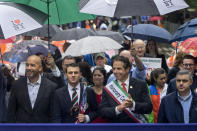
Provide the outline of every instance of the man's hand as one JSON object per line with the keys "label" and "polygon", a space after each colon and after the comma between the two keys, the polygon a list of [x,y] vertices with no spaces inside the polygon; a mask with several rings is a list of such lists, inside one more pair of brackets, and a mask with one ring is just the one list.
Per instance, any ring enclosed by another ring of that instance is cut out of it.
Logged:
{"label": "man's hand", "polygon": [[78,114],[78,117],[77,118],[80,123],[84,123],[86,120],[86,118],[84,114]]}
{"label": "man's hand", "polygon": [[130,50],[131,55],[134,57],[138,54],[137,53],[134,47],[133,46]]}
{"label": "man's hand", "polygon": [[128,99],[126,100],[119,105],[117,106],[117,110],[120,112],[122,112],[124,108],[132,108],[133,106],[133,100],[132,99]]}
{"label": "man's hand", "polygon": [[54,59],[51,55],[48,55],[46,61],[46,66],[51,69],[52,67],[52,69],[55,68],[56,65]]}

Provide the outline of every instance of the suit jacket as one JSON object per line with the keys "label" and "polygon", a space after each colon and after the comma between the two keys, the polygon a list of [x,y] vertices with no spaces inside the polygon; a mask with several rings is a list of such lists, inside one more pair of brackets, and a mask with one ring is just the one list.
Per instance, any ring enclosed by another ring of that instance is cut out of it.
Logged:
{"label": "suit jacket", "polygon": [[1,71],[1,66],[0,68],[0,122],[5,122],[6,120],[6,116],[7,110],[5,97],[6,95],[6,86],[5,79]]}
{"label": "suit jacket", "polygon": [[[129,88],[128,93],[130,94],[132,98],[135,102],[135,108],[134,113],[143,114],[147,114],[152,112],[152,104],[149,96],[148,89],[146,82],[141,80],[135,79],[131,77],[130,78],[129,83]],[[103,117],[109,119],[110,122],[117,123],[132,123],[134,122],[124,111],[118,115],[116,115],[115,109],[118,105],[110,95],[104,90],[103,91],[102,100],[100,106],[99,111],[102,116]],[[132,85],[132,88],[130,88],[131,87]]]}
{"label": "suit jacket", "polygon": [[[68,89],[68,88],[69,87],[65,86],[61,88],[57,90],[56,90],[54,98],[53,112],[52,117],[53,122],[58,123],[75,123],[77,120],[75,115],[74,117],[71,113],[72,104]],[[92,88],[87,87],[87,98],[88,108],[85,113],[86,114],[89,116],[90,120],[91,121],[95,119],[98,115],[97,111],[98,107],[96,100],[96,97]],[[84,91],[84,88],[82,83],[80,83],[80,91],[79,104],[81,103],[83,91]]]}
{"label": "suit jacket", "polygon": [[[181,104],[178,99],[177,91],[176,91],[164,97],[161,102],[158,117],[158,123],[184,123],[183,109]],[[197,98],[196,94],[192,93],[192,100],[189,112],[189,123],[197,123]]]}
{"label": "suit jacket", "polygon": [[14,82],[12,89],[11,90],[11,94],[9,99],[8,110],[7,118],[8,122],[15,123],[15,122],[20,123],[46,123],[51,122],[52,101],[52,98],[54,94],[54,92],[57,87],[57,85],[49,80],[43,77],[41,77],[41,83],[39,89],[34,107],[32,108],[29,96],[27,83],[27,79],[25,76]]}

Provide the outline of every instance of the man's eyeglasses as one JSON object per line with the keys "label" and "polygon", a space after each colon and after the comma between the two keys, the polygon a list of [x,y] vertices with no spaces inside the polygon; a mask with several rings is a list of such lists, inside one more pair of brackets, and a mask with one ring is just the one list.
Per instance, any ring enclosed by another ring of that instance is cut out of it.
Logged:
{"label": "man's eyeglasses", "polygon": [[194,64],[183,64],[184,67],[189,67],[187,66],[191,67],[195,65]]}

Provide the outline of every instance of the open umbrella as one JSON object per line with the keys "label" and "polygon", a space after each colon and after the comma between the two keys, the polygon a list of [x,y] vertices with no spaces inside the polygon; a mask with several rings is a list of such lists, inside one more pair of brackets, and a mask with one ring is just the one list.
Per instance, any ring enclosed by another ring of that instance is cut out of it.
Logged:
{"label": "open umbrella", "polygon": [[182,42],[178,47],[179,50],[186,53],[193,55],[195,57],[197,57],[197,37],[191,37],[193,38],[189,38]]}
{"label": "open umbrella", "polygon": [[[145,16],[158,15],[162,15],[178,10],[183,9],[188,7],[184,0],[139,0],[80,0],[79,6],[80,12],[91,14],[106,16],[112,17],[131,16]],[[131,36],[132,41],[133,40],[133,36]],[[133,29],[134,28],[131,28],[131,33]]]}
{"label": "open umbrella", "polygon": [[121,43],[125,40],[122,34],[118,32],[109,31],[103,30],[98,30],[100,31],[96,31],[96,35],[99,36],[105,36],[110,38],[116,41],[121,44],[123,44]]}
{"label": "open umbrella", "polygon": [[193,37],[197,37],[197,18],[195,18],[185,23],[179,27],[173,35],[171,41],[182,41],[188,38]]}
{"label": "open umbrella", "polygon": [[152,21],[157,21],[162,20],[162,17],[160,16],[152,16],[154,17],[149,17],[149,19],[147,20]]}
{"label": "open umbrella", "polygon": [[13,63],[21,62],[26,61],[29,56],[39,54],[37,53],[41,53],[45,56],[48,56],[48,49],[42,45],[28,45],[22,49],[16,50],[12,51],[14,50],[12,50],[3,54],[2,59],[8,61],[9,61]]}
{"label": "open umbrella", "polygon": [[73,28],[65,30],[64,30],[57,33],[56,34],[51,40],[54,41],[69,40],[78,40],[85,37],[90,36],[95,36],[96,34],[94,30],[82,28]]}
{"label": "open umbrella", "polygon": [[123,35],[131,36],[131,33],[134,33],[133,34],[134,38],[139,39],[147,40],[152,39],[153,39],[158,42],[162,42],[167,43],[171,40],[172,35],[166,30],[165,29],[155,25],[151,24],[138,24],[133,26],[133,32],[130,31],[132,30],[129,27],[124,33],[123,31]]}
{"label": "open umbrella", "polygon": [[12,37],[5,39],[0,39],[0,44],[5,43],[13,43],[15,41],[16,37],[17,36],[12,36]]}
{"label": "open umbrella", "polygon": [[80,56],[88,54],[103,52],[104,52],[108,50],[119,49],[122,47],[119,43],[110,38],[103,36],[89,36],[84,38],[83,38],[73,43],[68,47],[66,51],[63,55],[64,56],[68,55],[75,56]]}
{"label": "open umbrella", "polygon": [[94,15],[90,15],[82,13],[79,13],[78,6],[78,4],[79,0],[0,0],[1,1],[6,1],[11,2],[18,3],[30,6],[39,10],[47,14],[49,14],[50,17],[49,22],[51,24],[59,24],[57,25],[68,23],[85,20],[90,19],[95,19],[95,17]]}
{"label": "open umbrella", "polygon": [[143,16],[158,15],[162,15],[178,10],[185,8],[189,7],[188,6],[184,1],[185,0],[80,0],[79,6],[80,12],[91,14],[113,17],[130,16]]}
{"label": "open umbrella", "polygon": [[[48,19],[47,25],[48,24],[59,24],[57,25],[64,24],[79,21],[90,19],[95,19],[96,17],[97,16],[88,14],[80,13],[78,9],[78,4],[79,0],[0,0],[1,1],[6,1],[18,3],[27,5],[35,8],[41,11],[46,13],[50,16]],[[50,36],[49,25],[48,26],[48,37]],[[48,38],[48,40],[48,46],[50,43]]]}
{"label": "open umbrella", "polygon": [[[48,25],[44,25],[43,27],[30,31],[22,34],[22,35],[27,36],[33,36],[44,37],[48,37],[48,29]],[[49,37],[51,37],[55,35],[56,33],[61,31],[59,27],[56,25],[51,25],[53,24],[49,25],[49,29],[50,35],[49,33],[50,36]]]}
{"label": "open umbrella", "polygon": [[1,16],[0,23],[0,38],[3,39],[11,37],[28,31],[38,28],[42,27],[42,24],[44,24],[48,16],[40,11],[36,9],[20,4],[3,2],[0,2],[0,18]]}
{"label": "open umbrella", "polygon": [[23,41],[20,43],[13,46],[11,50],[12,51],[23,49],[27,48],[27,46],[32,45],[41,45],[45,47],[46,49],[50,48],[50,49],[52,56],[54,56],[56,61],[57,59],[61,58],[61,53],[59,49],[59,48],[52,44],[47,45],[49,44],[45,41],[41,40],[25,40]]}

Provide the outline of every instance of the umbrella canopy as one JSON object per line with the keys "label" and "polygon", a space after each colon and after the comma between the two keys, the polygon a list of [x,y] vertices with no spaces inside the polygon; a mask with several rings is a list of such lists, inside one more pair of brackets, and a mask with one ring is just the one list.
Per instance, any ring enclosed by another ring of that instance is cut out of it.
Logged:
{"label": "umbrella canopy", "polygon": [[122,43],[124,40],[124,38],[121,33],[117,32],[102,30],[98,30],[100,31],[96,31],[96,35],[99,36],[105,36],[110,38],[116,41],[121,44],[122,44]]}
{"label": "umbrella canopy", "polygon": [[59,49],[59,48],[52,44],[48,44],[48,42],[41,40],[25,40],[24,42],[23,40],[20,44],[16,45],[12,48],[13,50],[18,48],[19,45],[19,49],[22,49],[27,48],[28,45],[41,45],[45,47],[46,49],[50,48],[50,51],[52,55],[55,59],[56,60],[60,58],[61,58],[61,53]]}
{"label": "umbrella canopy", "polygon": [[184,0],[172,0],[168,1],[160,0],[80,0],[79,6],[80,12],[99,15],[112,17],[131,16],[138,16],[162,15],[178,10],[189,7],[188,6]]}
{"label": "umbrella canopy", "polygon": [[68,47],[66,51],[63,55],[64,56],[68,55],[75,56],[80,56],[88,54],[103,52],[107,51],[108,50],[116,49],[120,49],[122,46],[117,42],[110,38],[102,36],[90,36],[83,38],[73,43]]}
{"label": "umbrella canopy", "polygon": [[[167,43],[171,40],[172,36],[168,31],[163,28],[160,27],[152,24],[137,24],[139,25],[134,25],[133,28],[133,36],[134,38],[146,40],[153,39],[158,42],[162,42]],[[129,27],[124,33],[123,31],[123,35],[131,36],[132,31],[131,30]]]}
{"label": "umbrella canopy", "polygon": [[29,56],[28,51],[29,50],[26,49],[22,50],[18,50],[14,52],[13,51],[5,52],[2,57],[1,59],[7,61],[12,62],[10,63],[15,63],[19,62],[26,61],[26,60],[28,57]]}
{"label": "umbrella canopy", "polygon": [[182,42],[178,47],[179,50],[186,53],[193,55],[195,57],[197,57],[197,37],[191,37],[193,38],[189,38]]}
{"label": "umbrella canopy", "polygon": [[27,45],[25,48],[17,50],[12,51],[14,50],[12,50],[3,54],[2,59],[8,61],[9,61],[13,63],[21,62],[26,61],[29,56],[39,54],[37,53],[41,53],[45,56],[48,56],[48,50],[45,46],[41,45]]}
{"label": "umbrella canopy", "polygon": [[[44,41],[40,40],[25,40],[18,44],[14,44],[9,52],[5,52],[3,55],[2,59],[7,61],[14,62],[12,63],[18,62],[25,61],[29,55],[40,53],[41,53],[45,56],[49,55],[48,54],[48,43]],[[49,46],[51,53],[55,60],[59,60],[57,59],[61,58],[61,53],[59,49],[54,45],[50,44]]]}
{"label": "umbrella canopy", "polygon": [[49,5],[49,12],[50,20],[50,24],[59,24],[57,25],[68,23],[85,20],[90,19],[95,19],[95,16],[93,15],[91,15],[80,13],[79,14],[78,5],[79,0],[0,0],[1,1],[6,1],[23,4],[33,7],[47,14],[48,14],[47,1]]}
{"label": "umbrella canopy", "polygon": [[54,37],[53,36],[51,40],[54,41],[69,40],[78,40],[85,37],[90,36],[95,36],[96,34],[94,30],[82,28],[73,28],[65,30],[64,30],[60,32],[58,32]]}
{"label": "umbrella canopy", "polygon": [[149,17],[149,19],[147,20],[151,21],[155,21],[162,20],[162,17],[160,16],[152,16],[154,17]]}
{"label": "umbrella canopy", "polygon": [[16,40],[16,36],[11,37],[6,39],[0,39],[0,44],[3,43],[12,43]]}
{"label": "umbrella canopy", "polygon": [[195,18],[185,23],[179,27],[173,35],[171,41],[182,41],[188,38],[193,37],[197,37],[197,18]]}
{"label": "umbrella canopy", "polygon": [[1,16],[0,23],[0,37],[1,39],[5,39],[22,33],[38,28],[42,27],[42,24],[44,24],[48,16],[44,13],[38,10],[24,5],[12,3],[2,2],[0,2],[0,18]]}
{"label": "umbrella canopy", "polygon": [[[48,29],[48,25],[44,25],[43,27],[30,31],[23,34],[21,35],[28,36],[33,36],[44,37],[48,37]],[[61,31],[59,27],[56,25],[49,25],[49,29],[50,35],[49,33],[50,36],[49,37],[51,37],[55,35],[56,33]]]}

